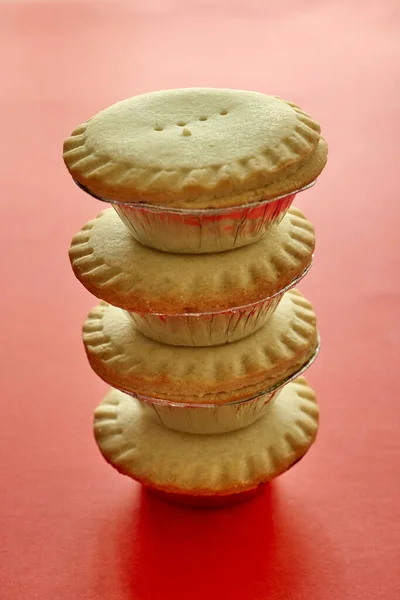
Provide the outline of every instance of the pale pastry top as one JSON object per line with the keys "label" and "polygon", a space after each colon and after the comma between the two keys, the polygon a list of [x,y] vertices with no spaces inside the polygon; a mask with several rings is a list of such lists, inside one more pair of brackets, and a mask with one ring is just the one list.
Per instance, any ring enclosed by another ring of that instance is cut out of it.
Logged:
{"label": "pale pastry top", "polygon": [[327,154],[326,143],[320,135],[320,127],[311,117],[296,105],[276,97],[250,91],[207,88],[189,88],[154,92],[136,96],[113,105],[99,113],[75,129],[64,144],[64,161],[73,178],[91,194],[105,200],[124,202],[143,202],[164,206],[190,208],[207,208],[239,205],[254,201],[271,198],[297,190],[315,180],[325,165]]}
{"label": "pale pastry top", "polygon": [[109,384],[124,391],[177,402],[224,403],[251,397],[280,383],[298,371],[315,353],[318,343],[318,335],[315,315],[311,305],[297,290],[291,290],[284,294],[277,308],[265,325],[252,335],[239,341],[213,347],[192,347],[170,346],[148,338],[139,332],[127,314],[122,310],[102,302],[90,312],[83,326],[83,340],[89,361],[94,371]]}
{"label": "pale pastry top", "polygon": [[97,442],[105,459],[120,472],[150,486],[172,493],[187,493],[201,495],[238,493],[256,487],[259,483],[268,481],[285,471],[305,454],[316,438],[318,428],[319,412],[315,394],[302,376],[283,389],[279,396],[269,403],[265,415],[251,425],[233,433],[203,436],[176,432],[163,427],[144,413],[140,402],[116,390],[110,390],[95,412],[94,429]]}
{"label": "pale pastry top", "polygon": [[87,223],[73,238],[70,249],[70,259],[75,275],[88,290],[101,299],[132,312],[147,313],[180,314],[214,312],[257,302],[277,294],[302,274],[311,262],[315,244],[314,227],[297,208],[291,208],[279,225],[271,225],[268,234],[256,243],[229,252],[201,255],[169,254],[145,247],[135,240],[113,209],[105,210],[95,219]]}

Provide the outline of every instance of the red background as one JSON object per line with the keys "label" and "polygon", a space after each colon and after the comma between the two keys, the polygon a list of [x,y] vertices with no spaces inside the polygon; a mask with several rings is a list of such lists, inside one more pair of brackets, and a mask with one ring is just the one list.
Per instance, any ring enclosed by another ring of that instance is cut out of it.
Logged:
{"label": "red background", "polygon": [[[129,2],[87,2],[0,2],[1,226],[1,358],[2,379],[0,529],[1,534],[0,595],[3,600],[134,600],[222,598],[254,600],[397,600],[400,596],[399,422],[398,409],[400,254],[396,237],[400,214],[398,193],[400,12],[398,0],[271,2],[264,0],[136,0]],[[306,459],[272,485],[266,495],[244,505],[222,511],[200,512],[166,505],[108,467],[99,454],[92,436],[92,412],[107,388],[88,368],[80,338],[80,325],[94,301],[74,278],[66,256],[71,236],[103,207],[74,187],[61,161],[62,141],[76,125],[116,100],[153,89],[193,85],[237,87],[272,93],[296,101],[321,122],[330,147],[330,161],[317,186],[296,199],[317,228],[316,264],[302,286],[318,314],[324,349],[308,376],[319,395],[322,417],[319,440]]]}

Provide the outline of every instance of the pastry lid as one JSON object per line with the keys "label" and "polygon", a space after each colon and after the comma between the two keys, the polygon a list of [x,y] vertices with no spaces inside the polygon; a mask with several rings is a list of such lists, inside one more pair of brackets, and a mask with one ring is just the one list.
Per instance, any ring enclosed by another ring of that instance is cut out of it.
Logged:
{"label": "pastry lid", "polygon": [[[326,161],[326,145],[320,136],[320,127],[311,117],[296,105],[276,97],[252,91],[206,88],[189,88],[154,92],[133,97],[113,105],[99,113],[75,129],[64,144],[64,160],[73,178],[91,194],[102,199],[124,202],[146,202],[157,205],[195,208],[241,204],[262,198],[278,196],[300,188],[317,178]],[[296,176],[302,168],[302,175]]]}
{"label": "pastry lid", "polygon": [[83,340],[89,361],[95,373],[112,386],[129,392],[179,403],[226,403],[255,396],[260,391],[269,389],[295,372],[312,357],[318,345],[318,337],[315,314],[310,303],[296,290],[290,290],[283,297],[276,310],[267,323],[253,335],[236,342],[218,346],[201,348],[193,347],[169,346],[150,339],[139,333],[134,324],[124,311],[102,302],[90,312],[83,326]]}
{"label": "pastry lid", "polygon": [[167,429],[145,415],[138,401],[116,390],[111,390],[95,411],[94,430],[98,445],[105,459],[120,472],[154,488],[171,493],[204,496],[218,494],[225,495],[253,489],[262,482],[269,481],[289,468],[305,454],[316,438],[318,427],[319,412],[315,394],[302,376],[288,384],[277,398],[268,405],[265,415],[251,425],[233,433],[203,436],[177,432]]}
{"label": "pastry lid", "polygon": [[105,210],[95,219],[85,224],[81,231],[74,236],[70,249],[70,259],[75,275],[88,290],[100,299],[132,312],[176,315],[181,314],[213,313],[258,302],[275,295],[289,286],[310,266],[315,245],[314,227],[299,210],[291,207],[279,225],[271,225],[267,236],[255,243],[229,252],[201,255],[169,254],[145,247],[135,240],[113,209]]}

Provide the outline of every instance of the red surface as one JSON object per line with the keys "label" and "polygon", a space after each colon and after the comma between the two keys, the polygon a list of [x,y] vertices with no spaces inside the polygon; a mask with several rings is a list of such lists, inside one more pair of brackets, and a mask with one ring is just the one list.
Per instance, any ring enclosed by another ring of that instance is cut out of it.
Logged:
{"label": "red surface", "polygon": [[[139,0],[130,2],[0,2],[1,208],[1,362],[2,378],[0,529],[1,533],[0,592],[1,600],[133,600],[227,598],[234,600],[397,600],[400,596],[399,549],[400,545],[398,375],[400,256],[397,238],[400,214],[398,191],[400,14],[398,0],[336,2],[243,0]],[[330,145],[330,163],[317,186],[296,199],[317,228],[318,240],[315,266],[301,287],[316,306],[324,349],[308,377],[319,394],[322,416],[319,440],[308,456],[260,497],[231,509],[202,512],[171,506],[141,492],[141,488],[113,471],[102,459],[92,438],[92,412],[106,388],[90,371],[80,340],[80,325],[94,301],[74,279],[66,255],[71,235],[103,207],[74,187],[61,162],[61,143],[75,125],[116,100],[160,87],[214,85],[258,89],[295,100],[319,120]]]}

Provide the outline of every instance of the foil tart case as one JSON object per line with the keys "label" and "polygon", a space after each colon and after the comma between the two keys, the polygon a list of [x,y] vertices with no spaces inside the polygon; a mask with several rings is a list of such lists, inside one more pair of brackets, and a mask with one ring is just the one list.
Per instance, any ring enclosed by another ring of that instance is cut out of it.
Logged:
{"label": "foil tart case", "polygon": [[296,194],[313,186],[316,181],[292,193],[275,198],[239,206],[219,209],[204,209],[196,210],[167,208],[143,203],[135,203],[119,202],[95,196],[84,186],[75,181],[77,185],[87,193],[102,201],[112,204],[121,219],[131,232],[134,238],[145,246],[166,252],[196,254],[212,253],[230,250],[256,242],[266,233],[269,226],[280,222],[292,204]]}
{"label": "foil tart case", "polygon": [[216,509],[229,507],[246,502],[262,494],[270,482],[258,484],[255,488],[243,492],[224,494],[207,495],[207,496],[191,494],[178,494],[155,489],[147,486],[148,492],[170,504],[196,509]]}
{"label": "foil tart case", "polygon": [[150,418],[154,419],[163,426],[176,431],[194,434],[215,434],[232,432],[241,429],[250,425],[263,416],[270,401],[277,397],[285,385],[294,380],[306,371],[316,359],[319,351],[319,343],[312,357],[294,373],[274,386],[248,399],[222,404],[178,403],[164,399],[152,398],[138,394],[134,394],[119,387],[119,390],[135,398],[141,402],[145,412]]}
{"label": "foil tart case", "polygon": [[284,294],[298,284],[308,272],[312,265],[312,261],[299,277],[295,278],[290,284],[272,296],[263,299],[255,303],[215,312],[176,314],[125,312],[133,320],[137,329],[144,335],[156,341],[167,344],[181,346],[215,346],[240,340],[254,333],[265,325],[277,307]]}

